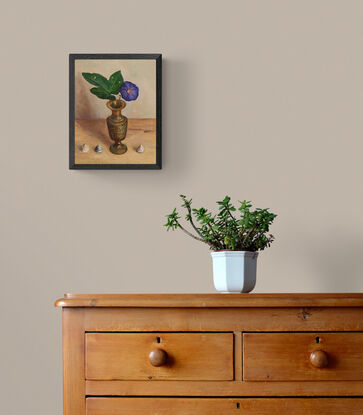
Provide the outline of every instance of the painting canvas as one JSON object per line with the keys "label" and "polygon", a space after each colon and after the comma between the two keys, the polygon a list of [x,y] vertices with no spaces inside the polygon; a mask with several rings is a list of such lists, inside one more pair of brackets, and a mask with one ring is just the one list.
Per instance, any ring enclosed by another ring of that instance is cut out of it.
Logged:
{"label": "painting canvas", "polygon": [[161,169],[161,54],[70,54],[70,169]]}

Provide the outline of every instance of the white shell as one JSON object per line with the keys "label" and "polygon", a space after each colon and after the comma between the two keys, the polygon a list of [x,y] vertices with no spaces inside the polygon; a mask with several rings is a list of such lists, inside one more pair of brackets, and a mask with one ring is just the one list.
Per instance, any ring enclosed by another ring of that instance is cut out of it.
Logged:
{"label": "white shell", "polygon": [[136,150],[136,152],[141,153],[143,153],[145,150],[143,146],[144,145],[140,145]]}
{"label": "white shell", "polygon": [[82,144],[80,148],[80,151],[85,153],[89,151],[89,146],[86,144]]}
{"label": "white shell", "polygon": [[103,150],[100,144],[99,144],[95,147],[94,151],[98,153],[102,153],[103,151]]}

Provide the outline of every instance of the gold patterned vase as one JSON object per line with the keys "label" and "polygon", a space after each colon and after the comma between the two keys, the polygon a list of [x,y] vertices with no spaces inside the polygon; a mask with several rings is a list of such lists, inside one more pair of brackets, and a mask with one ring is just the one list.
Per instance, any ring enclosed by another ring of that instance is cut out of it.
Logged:
{"label": "gold patterned vase", "polygon": [[122,100],[116,100],[112,101],[108,101],[107,106],[113,113],[106,119],[110,138],[115,142],[110,146],[110,151],[114,154],[124,154],[127,150],[127,146],[120,142],[126,138],[128,121],[127,117],[121,114],[122,110],[126,107],[126,102]]}

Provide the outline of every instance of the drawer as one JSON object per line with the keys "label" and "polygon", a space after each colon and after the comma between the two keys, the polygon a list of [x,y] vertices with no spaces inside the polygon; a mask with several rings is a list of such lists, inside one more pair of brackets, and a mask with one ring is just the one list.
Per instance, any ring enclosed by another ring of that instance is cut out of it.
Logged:
{"label": "drawer", "polygon": [[87,398],[86,403],[86,415],[189,415],[269,415],[273,414],[286,415],[363,415],[363,398],[279,398],[233,399],[223,398],[219,399],[177,398]]}
{"label": "drawer", "polygon": [[332,380],[343,381],[363,380],[363,333],[244,333],[243,338],[243,378],[247,381],[328,381]]}
{"label": "drawer", "polygon": [[91,380],[191,380],[233,380],[234,376],[233,363],[233,333],[228,333],[86,333],[85,343],[86,347],[86,379]]}

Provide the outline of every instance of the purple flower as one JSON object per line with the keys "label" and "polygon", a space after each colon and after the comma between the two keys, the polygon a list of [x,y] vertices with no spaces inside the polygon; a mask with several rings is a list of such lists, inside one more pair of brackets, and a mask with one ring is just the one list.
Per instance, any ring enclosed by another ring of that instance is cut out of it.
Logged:
{"label": "purple flower", "polygon": [[137,99],[139,94],[139,89],[136,85],[131,82],[127,81],[125,81],[122,85],[120,89],[120,92],[122,96],[122,98],[126,100],[127,101],[132,101]]}

